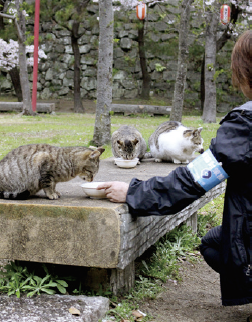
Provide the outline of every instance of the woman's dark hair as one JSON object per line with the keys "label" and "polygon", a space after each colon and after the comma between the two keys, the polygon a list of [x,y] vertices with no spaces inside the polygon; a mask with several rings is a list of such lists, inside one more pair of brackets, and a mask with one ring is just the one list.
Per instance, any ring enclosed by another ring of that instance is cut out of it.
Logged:
{"label": "woman's dark hair", "polygon": [[234,86],[238,88],[242,85],[248,86],[252,89],[252,30],[248,30],[241,35],[238,39],[233,49],[231,60],[232,76],[232,82]]}

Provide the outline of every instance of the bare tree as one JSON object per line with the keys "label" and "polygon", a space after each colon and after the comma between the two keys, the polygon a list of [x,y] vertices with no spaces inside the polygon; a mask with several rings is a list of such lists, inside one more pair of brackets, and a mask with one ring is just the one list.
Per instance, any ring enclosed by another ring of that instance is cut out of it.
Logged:
{"label": "bare tree", "polygon": [[183,105],[184,101],[184,94],[186,79],[187,72],[188,52],[188,40],[189,26],[191,6],[193,0],[183,0],[181,7],[181,12],[179,36],[179,44],[178,63],[178,67],[175,86],[173,103],[170,118],[171,121],[177,121],[181,122],[182,118]]}
{"label": "bare tree", "polygon": [[[231,5],[231,16],[230,20],[231,24],[228,24],[226,28],[220,37],[217,41],[216,48],[216,53],[217,53],[221,50],[228,40],[232,37],[233,33],[233,27],[236,23],[240,14],[241,14],[242,10],[238,5],[232,4]],[[205,54],[204,54],[202,62],[201,71],[201,107],[203,111],[205,96]]]}
{"label": "bare tree", "polygon": [[113,25],[114,27],[113,15],[112,0],[99,0],[99,48],[98,61],[97,84],[97,96],[96,115],[94,131],[93,141],[95,145],[99,146],[107,144],[111,141],[111,125],[110,114],[112,99],[112,82],[113,84],[112,75],[113,51]]}
{"label": "bare tree", "polygon": [[220,9],[220,4],[216,0],[213,5],[213,10],[206,10],[206,22],[205,45],[205,98],[202,118],[204,122],[209,123],[216,123],[216,86],[214,77],[215,73],[216,56],[217,42],[217,28],[219,21],[219,17],[218,13]]}
{"label": "bare tree", "polygon": [[[84,15],[87,7],[91,0],[55,0],[51,2],[53,14],[56,22],[64,27],[71,32],[71,44],[74,55],[74,112],[79,113],[84,113],[85,109],[82,103],[81,94],[80,92],[81,88],[81,63],[80,65],[81,56],[78,41],[85,32],[80,32],[80,23],[85,19]],[[44,8],[43,12],[47,14],[48,1],[44,0],[42,3]],[[72,24],[68,24],[70,18],[72,20]]]}
{"label": "bare tree", "polygon": [[145,39],[144,32],[144,20],[143,20],[140,22],[142,27],[138,28],[138,47],[139,53],[140,63],[142,74],[142,88],[140,97],[144,99],[149,99],[150,97],[150,87],[151,79],[149,73],[147,69],[147,62],[145,52],[145,48],[144,37]]}
{"label": "bare tree", "polygon": [[25,45],[26,37],[26,24],[25,17],[26,13],[22,8],[23,0],[15,0],[15,4],[17,12],[17,15],[18,19],[15,18],[14,21],[17,29],[19,48],[19,59],[20,77],[20,81],[22,90],[23,102],[23,107],[22,114],[27,115],[33,115],[35,114],[32,109],[31,97],[30,90],[28,75],[26,56],[26,43]]}
{"label": "bare tree", "polygon": [[[12,84],[13,84],[16,95],[19,102],[21,102],[23,101],[22,92],[19,74],[19,71],[17,67],[12,68],[14,69],[9,70],[9,74],[11,78]],[[8,4],[11,2],[7,0],[0,0],[0,7],[1,13],[6,13],[8,6]],[[0,32],[4,31],[5,29],[4,17],[2,16],[0,16]],[[8,36],[9,38],[9,34],[8,32]],[[5,38],[7,37],[2,37]]]}
{"label": "bare tree", "polygon": [[19,60],[20,76],[20,80],[22,92],[23,100],[23,107],[22,114],[27,115],[35,115],[32,109],[31,98],[30,88],[29,84],[28,75],[26,55],[26,47],[25,43],[26,39],[26,24],[25,19],[26,11],[22,10],[22,6],[23,0],[15,0],[15,5],[17,12],[17,17],[11,15],[0,13],[0,16],[4,18],[11,19],[14,21],[16,27],[18,39],[19,49]]}

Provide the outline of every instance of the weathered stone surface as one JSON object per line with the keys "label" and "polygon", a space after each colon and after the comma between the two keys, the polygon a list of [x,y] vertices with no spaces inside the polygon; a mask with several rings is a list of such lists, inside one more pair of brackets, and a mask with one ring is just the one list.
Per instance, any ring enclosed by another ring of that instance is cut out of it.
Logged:
{"label": "weathered stone surface", "polygon": [[45,80],[52,80],[53,78],[53,71],[50,67],[50,69],[48,69],[45,76]]}
{"label": "weathered stone surface", "polygon": [[88,91],[95,89],[96,89],[96,85],[97,83],[96,79],[90,79],[86,77],[84,77],[83,79],[82,77],[81,86],[81,87]]}
{"label": "weathered stone surface", "polygon": [[126,49],[130,49],[132,45],[132,43],[131,39],[127,38],[121,38],[120,43],[121,48]]}
{"label": "weathered stone surface", "polygon": [[[106,199],[91,199],[84,195],[80,186],[83,181],[79,177],[68,182],[57,184],[57,189],[61,194],[61,198],[57,200],[48,200],[42,191],[27,200],[0,200],[0,259],[15,259],[30,261],[80,266],[85,267],[87,283],[103,283],[102,278],[116,295],[120,287],[126,291],[134,282],[134,260],[141,255],[163,235],[181,223],[186,221],[208,202],[225,191],[225,183],[215,187],[201,198],[176,214],[168,216],[152,216],[132,218],[126,204],[111,203]],[[117,168],[114,164],[113,158],[100,161],[100,169],[95,179],[97,181],[108,181],[115,180],[130,182],[133,177],[144,180],[157,175],[168,175],[170,171],[176,169],[177,165],[170,163],[162,163],[156,164],[152,159],[148,159],[135,168],[129,169]]]}
{"label": "weathered stone surface", "polygon": [[97,72],[97,68],[93,67],[88,67],[88,69],[87,67],[83,73],[84,78],[85,77],[90,76],[88,77],[93,77],[95,76],[96,78]]}
{"label": "weathered stone surface", "polygon": [[119,259],[118,268],[124,268],[129,263],[140,255],[169,231],[173,229],[181,223],[186,221],[206,204],[221,194],[225,192],[225,183],[222,183],[208,192],[202,197],[175,215],[157,217],[159,216],[153,216],[133,218],[127,214],[121,214],[121,247]]}
{"label": "weathered stone surface", "polygon": [[[9,297],[6,295],[0,295],[0,321],[3,322],[63,322],[96,322],[104,317],[109,308],[109,300],[104,297],[70,296],[60,295],[46,295],[42,294],[42,295],[30,298],[23,296],[20,298],[13,296]],[[73,315],[68,311],[72,306],[80,311],[80,315]]]}
{"label": "weathered stone surface", "polygon": [[120,71],[116,73],[113,78],[116,80],[122,81],[122,80],[126,78],[127,73],[123,71]]}
{"label": "weathered stone surface", "polygon": [[[0,102],[0,111],[16,111],[20,112],[22,111],[23,103],[21,102]],[[55,110],[55,103],[37,103],[36,106],[37,112],[48,113],[54,112]]]}
{"label": "weathered stone surface", "polygon": [[63,96],[68,94],[69,92],[69,88],[67,87],[63,87],[58,93],[59,96]]}
{"label": "weathered stone surface", "polygon": [[112,111],[117,112],[122,112],[126,114],[139,114],[144,113],[155,114],[170,115],[171,107],[169,106],[164,106],[144,105],[139,105],[119,104],[112,104],[111,109]]}
{"label": "weathered stone surface", "polygon": [[64,85],[67,89],[67,86],[69,88],[73,88],[74,84],[74,82],[73,78],[64,78],[63,81],[63,87]]}
{"label": "weathered stone surface", "polygon": [[91,45],[87,44],[83,45],[79,47],[80,53],[80,54],[84,54],[90,52],[91,49]]}
{"label": "weathered stone surface", "polygon": [[52,95],[51,90],[50,92],[49,88],[44,88],[41,93],[40,95],[41,99],[45,99],[45,100],[50,98]]}
{"label": "weathered stone surface", "polygon": [[[9,258],[32,261],[91,267],[112,268],[118,268],[123,269],[139,256],[159,238],[177,225],[186,220],[205,204],[221,193],[225,188],[224,184],[215,188],[181,212],[172,216],[157,217],[153,216],[134,219],[130,215],[126,204],[111,203],[107,199],[99,200],[91,199],[84,196],[80,186],[82,180],[77,178],[69,182],[58,184],[57,189],[63,196],[58,200],[46,200],[42,191],[27,201],[0,200],[0,259]],[[99,174],[95,177],[97,181],[104,181],[117,180],[129,182],[135,176],[144,180],[155,175],[165,175],[178,166],[168,163],[142,162],[137,168],[129,169],[116,168],[112,158],[101,161]]]}
{"label": "weathered stone surface", "polygon": [[[105,267],[116,267],[117,265],[120,242],[119,214],[116,209],[76,207],[67,207],[39,205],[0,204],[0,214],[1,218],[0,229],[0,242],[1,246],[0,253],[0,258],[14,258],[19,260],[23,260],[81,266]],[[5,226],[9,224],[10,232],[4,235]]]}
{"label": "weathered stone surface", "polygon": [[5,79],[1,84],[1,90],[6,91],[7,91],[11,90],[12,86],[11,82],[9,80]]}

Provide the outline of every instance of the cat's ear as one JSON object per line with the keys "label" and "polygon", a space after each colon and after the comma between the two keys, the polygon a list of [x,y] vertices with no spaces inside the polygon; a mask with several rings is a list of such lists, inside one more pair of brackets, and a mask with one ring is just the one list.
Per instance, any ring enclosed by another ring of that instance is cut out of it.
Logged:
{"label": "cat's ear", "polygon": [[100,147],[98,148],[94,151],[93,150],[90,154],[90,158],[93,159],[91,158],[96,158],[100,156],[105,150],[104,148]]}
{"label": "cat's ear", "polygon": [[194,131],[190,130],[186,130],[183,132],[183,136],[187,138],[187,137],[191,137],[191,135],[194,135]]}
{"label": "cat's ear", "polygon": [[200,134],[203,128],[201,126],[200,128],[193,130],[193,136],[196,137]]}
{"label": "cat's ear", "polygon": [[101,147],[98,147],[97,150],[98,151],[100,152],[100,156],[105,150],[105,149]]}
{"label": "cat's ear", "polygon": [[121,140],[117,140],[117,143],[122,146],[123,144],[123,143]]}

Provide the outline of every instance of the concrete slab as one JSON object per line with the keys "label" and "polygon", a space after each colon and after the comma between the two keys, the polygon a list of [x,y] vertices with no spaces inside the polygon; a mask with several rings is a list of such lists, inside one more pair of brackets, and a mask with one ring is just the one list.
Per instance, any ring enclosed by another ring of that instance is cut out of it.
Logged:
{"label": "concrete slab", "polygon": [[[42,191],[27,200],[0,200],[0,259],[6,259],[77,266],[88,269],[90,273],[85,273],[86,279],[86,286],[94,289],[100,283],[104,285],[104,289],[109,288],[116,294],[119,290],[126,291],[134,286],[134,260],[140,256],[151,246],[169,231],[191,218],[192,226],[196,227],[197,219],[197,211],[210,201],[225,191],[225,182],[215,187],[200,198],[178,213],[166,216],[131,217],[127,204],[113,203],[106,199],[92,199],[86,196],[80,187],[83,182],[79,177],[74,180],[56,185],[57,189],[61,194],[61,198],[57,200],[48,200]],[[113,162],[113,158],[100,161],[100,169],[94,181],[105,181],[118,180],[128,182],[134,177],[144,180],[154,176],[166,176],[178,166],[171,163],[156,163],[151,160],[145,161],[131,169],[118,168]]]}
{"label": "concrete slab", "polygon": [[[10,111],[21,112],[23,108],[23,103],[21,102],[0,102],[0,111],[3,112]],[[36,106],[36,112],[41,113],[51,113],[55,111],[55,103],[37,103]]]}
{"label": "concrete slab", "polygon": [[[43,191],[27,200],[8,200],[0,199],[0,259],[10,259],[88,267],[124,269],[167,232],[188,219],[205,204],[223,192],[225,185],[218,186],[177,214],[166,216],[152,216],[132,218],[126,204],[113,203],[106,199],[93,199],[86,196],[80,187],[83,182],[79,177],[67,182],[58,184],[57,189],[61,194],[61,198],[57,200],[48,200]],[[105,181],[118,180],[128,182],[134,177],[145,180],[156,175],[163,176],[167,175],[178,166],[171,163],[144,162],[131,169],[118,168],[113,162],[113,158],[100,161],[100,169],[94,181]]]}
{"label": "concrete slab", "polygon": [[[58,264],[105,268],[117,268],[122,244],[122,234],[121,225],[124,215],[129,216],[127,204],[112,203],[106,199],[92,199],[86,196],[81,187],[82,181],[79,177],[67,182],[58,184],[57,189],[61,194],[61,198],[57,200],[48,200],[43,191],[27,200],[14,200],[0,199],[0,259],[12,259]],[[117,180],[129,182],[134,176],[144,180],[155,175],[166,175],[177,166],[170,163],[158,164],[154,162],[143,162],[134,168],[128,169],[119,168],[113,163],[113,158],[100,161],[100,169],[94,181],[104,181]],[[126,261],[122,264],[124,269],[130,262]]]}
{"label": "concrete slab", "polygon": [[[104,317],[109,308],[109,300],[104,297],[70,296],[62,295],[48,295],[42,294],[42,295],[30,298],[23,296],[20,299],[14,296],[0,295],[0,321],[3,322],[76,322],[96,322]],[[80,315],[73,315],[68,311],[72,307],[80,311]]]}
{"label": "concrete slab", "polygon": [[171,106],[165,106],[145,105],[139,105],[121,104],[112,104],[111,108],[111,112],[112,111],[116,113],[123,113],[124,115],[139,114],[145,113],[153,115],[170,115],[171,110]]}
{"label": "concrete slab", "polygon": [[[57,189],[61,194],[61,198],[57,200],[50,200],[46,198],[44,192],[40,191],[36,196],[32,196],[27,200],[21,201],[23,200],[13,201],[0,199],[0,203],[21,204],[46,205],[50,205],[85,207],[103,207],[115,209],[120,205],[111,202],[106,199],[99,200],[90,198],[85,195],[81,188],[81,184],[85,182],[78,177],[68,182],[57,184]],[[126,169],[117,167],[113,162],[114,158],[110,158],[103,160],[101,160],[98,174],[95,176],[94,181],[123,181],[129,183],[132,178],[136,177],[141,180],[146,180],[154,176],[165,176],[178,167],[178,165],[171,163],[158,163],[154,162],[154,159],[147,159],[140,164],[133,168]]]}

